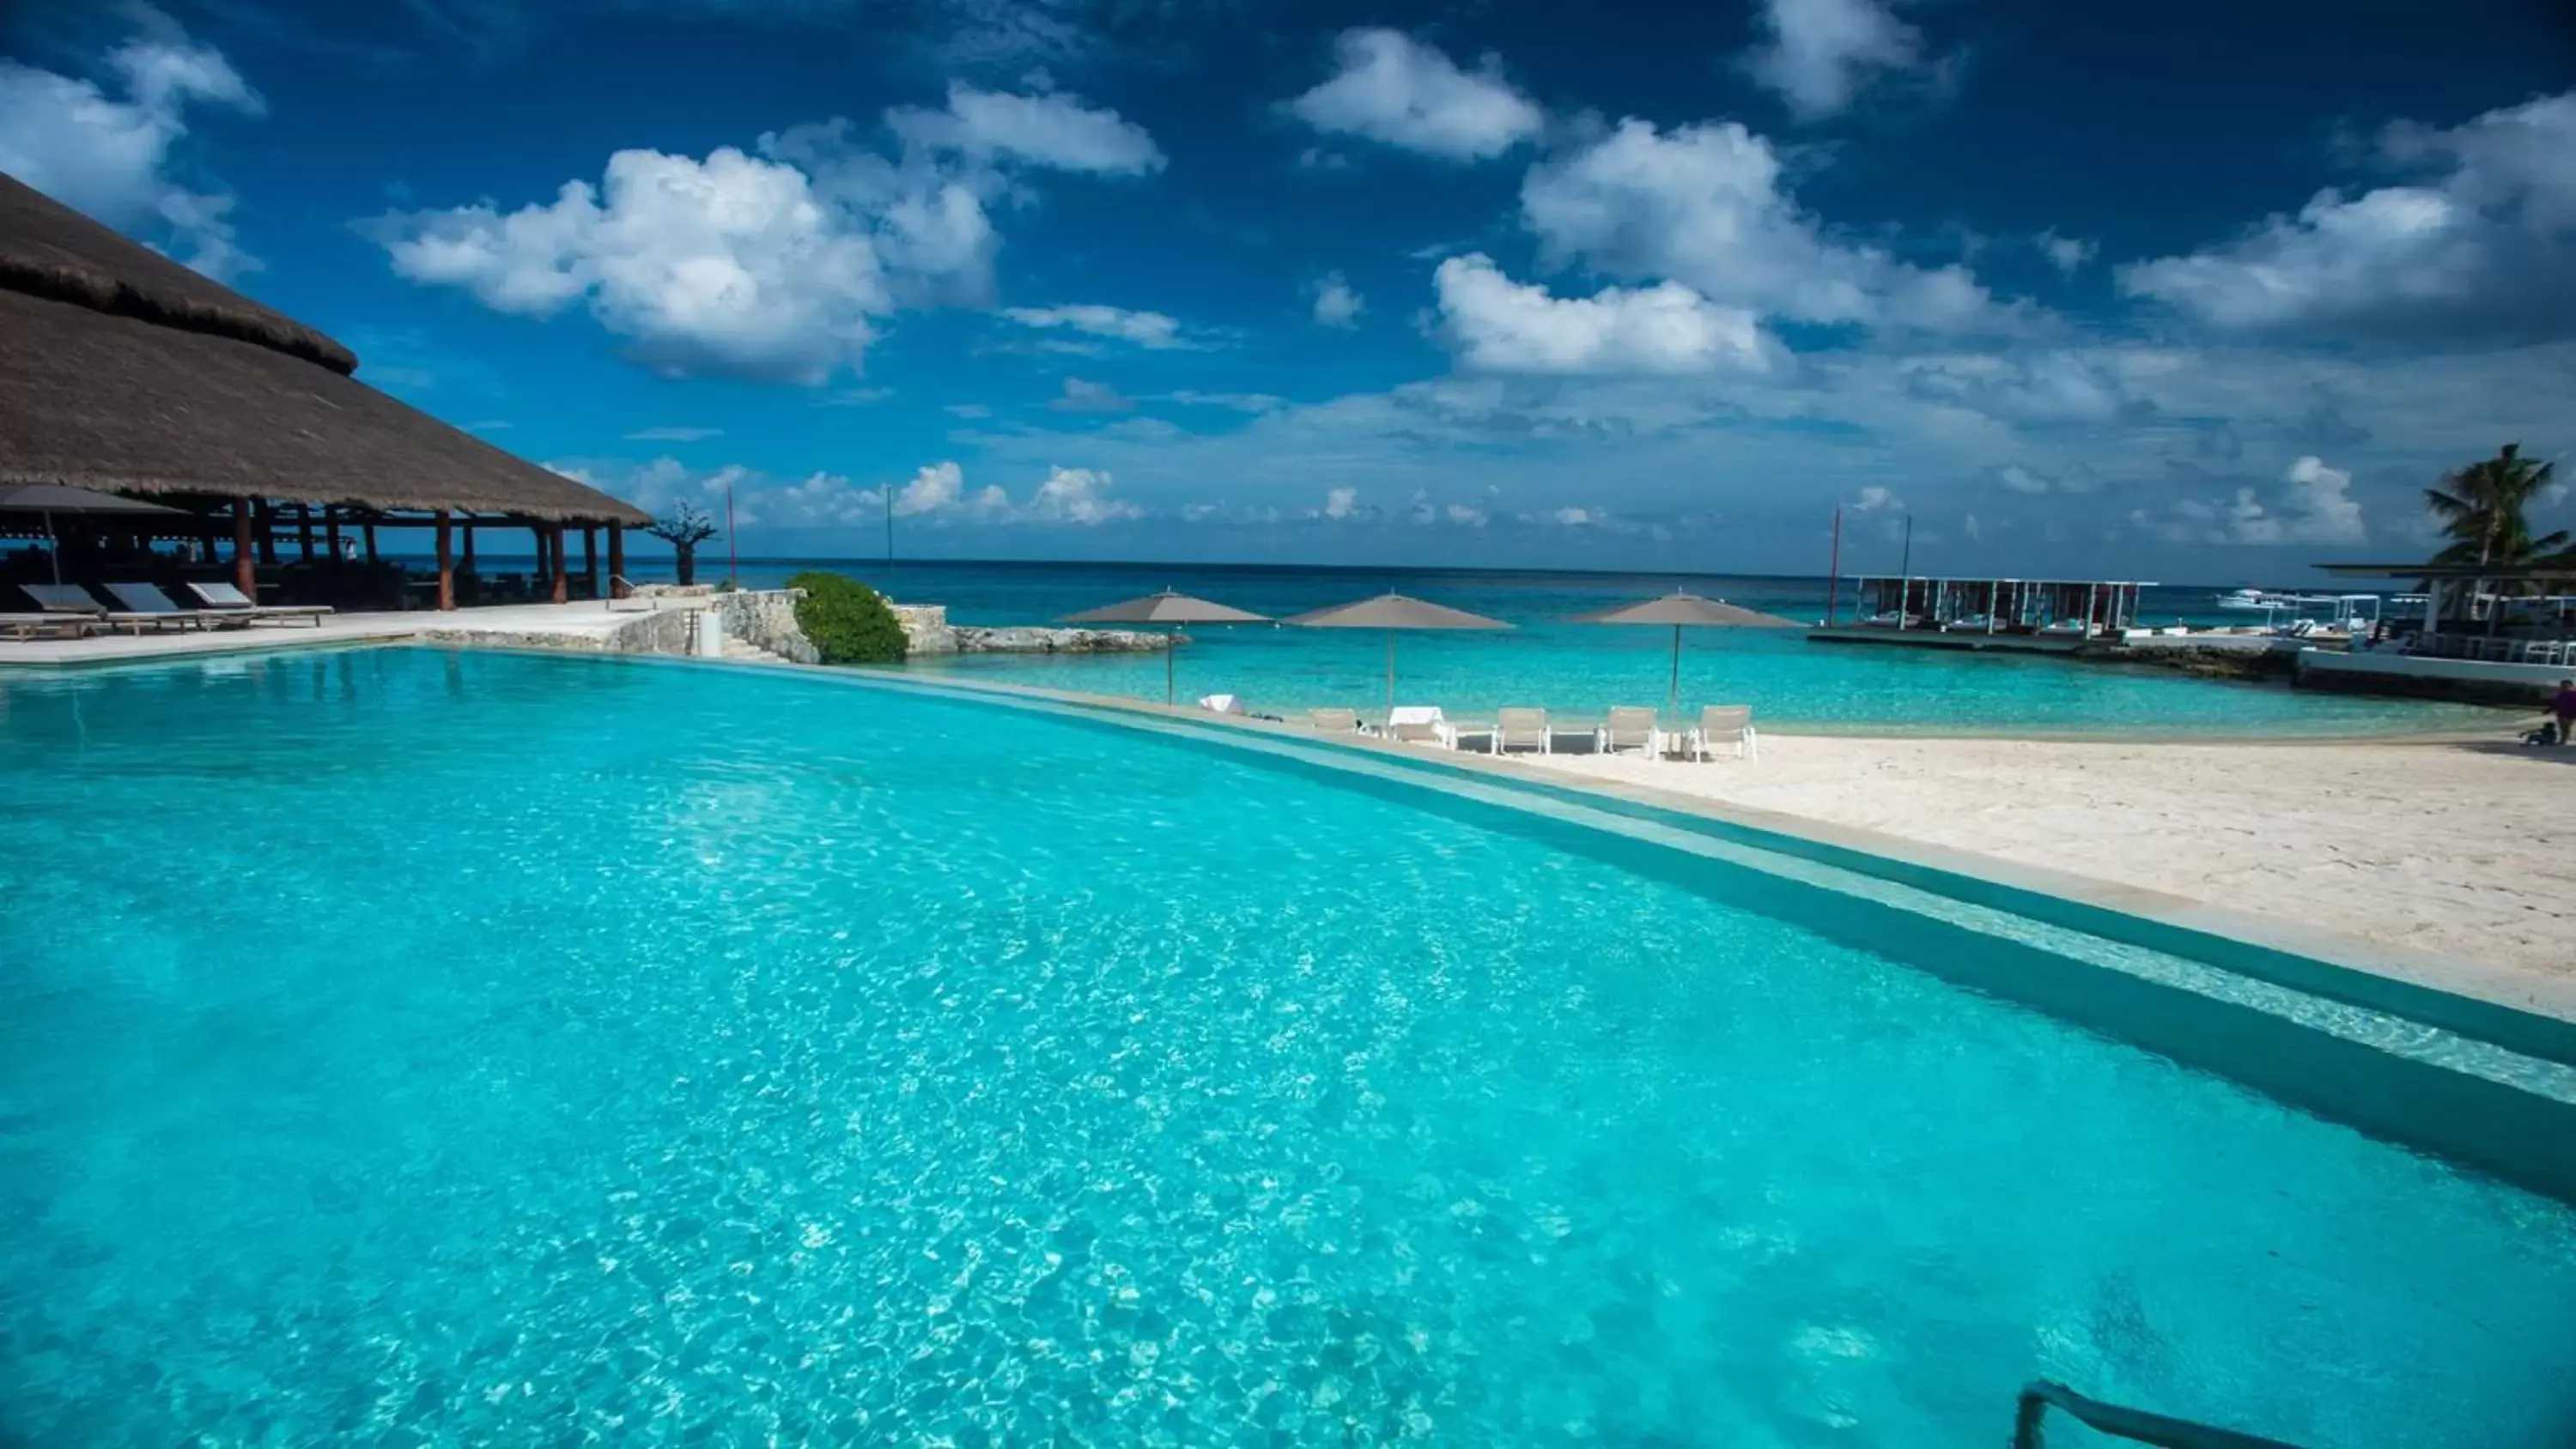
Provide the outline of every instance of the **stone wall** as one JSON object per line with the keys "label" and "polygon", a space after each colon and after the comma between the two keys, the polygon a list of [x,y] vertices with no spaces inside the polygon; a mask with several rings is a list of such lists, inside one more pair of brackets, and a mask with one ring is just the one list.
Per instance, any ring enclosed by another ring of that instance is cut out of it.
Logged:
{"label": "stone wall", "polygon": [[890,606],[906,636],[909,655],[917,656],[954,654],[961,652],[957,632],[947,623],[945,606],[892,604],[890,600]]}
{"label": "stone wall", "polygon": [[1044,626],[1012,626],[1004,627],[962,627],[953,629],[956,652],[1072,653],[1151,652],[1171,647],[1172,637],[1167,633]]}
{"label": "stone wall", "polygon": [[740,591],[717,595],[715,607],[724,624],[727,636],[796,663],[819,663],[818,650],[803,633],[795,615],[795,604],[802,593],[791,590]]}

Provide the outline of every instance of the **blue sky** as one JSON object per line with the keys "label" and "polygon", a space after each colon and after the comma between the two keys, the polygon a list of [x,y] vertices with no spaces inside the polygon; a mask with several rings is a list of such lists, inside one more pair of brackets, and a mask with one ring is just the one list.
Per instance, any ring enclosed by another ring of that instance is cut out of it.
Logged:
{"label": "blue sky", "polygon": [[1766,0],[1686,6],[1394,5],[962,0],[208,0],[153,9],[31,0],[0,31],[0,167],[346,340],[371,382],[506,447],[657,508],[734,492],[747,553],[875,553],[889,488],[907,554],[1820,571],[1833,509],[1847,515],[1847,565],[1877,565],[1911,513],[1918,567],[2227,581],[2290,578],[2312,559],[2417,556],[2429,547],[2418,490],[2508,439],[2553,459],[2576,445],[2576,27],[2556,5],[2509,0],[2073,5],[2025,0]]}

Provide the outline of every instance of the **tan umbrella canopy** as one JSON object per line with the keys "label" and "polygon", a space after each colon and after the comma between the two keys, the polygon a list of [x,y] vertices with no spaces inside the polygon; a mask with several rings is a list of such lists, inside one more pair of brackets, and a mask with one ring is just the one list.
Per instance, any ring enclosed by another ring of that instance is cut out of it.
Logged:
{"label": "tan umbrella canopy", "polygon": [[1776,628],[1797,627],[1792,620],[1678,590],[1662,597],[1574,616],[1574,622],[1634,626],[1670,626],[1673,632],[1671,669],[1667,713],[1678,711],[1678,679],[1682,629],[1686,627],[1739,627]]}
{"label": "tan umbrella canopy", "polygon": [[1395,694],[1395,631],[1400,630],[1501,630],[1515,627],[1506,622],[1391,592],[1376,597],[1294,616],[1283,622],[1293,626],[1315,628],[1378,629],[1386,631],[1387,708],[1393,710]]}
{"label": "tan umbrella canopy", "polygon": [[1160,624],[1175,627],[1175,637],[1171,646],[1166,648],[1167,676],[1167,704],[1175,702],[1175,656],[1178,647],[1177,626],[1192,623],[1239,623],[1268,622],[1268,617],[1180,593],[1169,588],[1159,593],[1065,616],[1058,621],[1067,624]]}
{"label": "tan umbrella canopy", "polygon": [[35,512],[42,516],[55,585],[62,583],[59,559],[59,542],[53,526],[54,514],[107,517],[146,515],[189,516],[182,510],[96,491],[55,484],[34,484],[15,487],[0,486],[0,512]]}

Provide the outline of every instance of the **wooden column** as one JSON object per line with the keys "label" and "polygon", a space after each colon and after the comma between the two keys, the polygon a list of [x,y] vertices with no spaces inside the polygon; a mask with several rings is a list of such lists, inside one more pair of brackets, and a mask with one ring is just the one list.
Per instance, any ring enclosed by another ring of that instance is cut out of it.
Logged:
{"label": "wooden column", "polygon": [[620,596],[624,586],[620,581],[624,577],[623,524],[611,522],[607,527],[608,537],[608,571],[610,575],[611,596]]}
{"label": "wooden column", "polygon": [[336,565],[341,562],[342,550],[342,536],[340,520],[337,510],[326,505],[325,510],[327,551],[330,561]]}
{"label": "wooden column", "polygon": [[554,565],[551,582],[552,603],[561,604],[568,602],[568,580],[564,566],[566,556],[565,529],[561,523],[548,525],[549,545]]}
{"label": "wooden column", "polygon": [[593,598],[601,598],[599,564],[596,550],[597,530],[595,526],[586,524],[582,530],[585,570],[589,592]]}
{"label": "wooden column", "polygon": [[436,511],[436,551],[438,574],[437,607],[441,612],[455,610],[454,583],[451,553],[452,527],[449,512],[443,508]]}
{"label": "wooden column", "polygon": [[255,601],[257,597],[256,573],[254,560],[253,521],[254,503],[244,498],[233,505],[234,521],[233,556],[235,586],[243,595]]}
{"label": "wooden column", "polygon": [[461,571],[469,576],[476,572],[476,527],[470,517],[459,521],[462,540]]}
{"label": "wooden column", "polygon": [[302,562],[308,565],[312,562],[314,539],[310,504],[298,503],[297,508],[300,555]]}
{"label": "wooden column", "polygon": [[273,510],[267,502],[259,501],[254,507],[258,527],[257,534],[258,557],[261,566],[274,567],[276,563]]}
{"label": "wooden column", "polygon": [[378,562],[376,527],[370,522],[363,525],[363,536],[365,561],[372,566]]}

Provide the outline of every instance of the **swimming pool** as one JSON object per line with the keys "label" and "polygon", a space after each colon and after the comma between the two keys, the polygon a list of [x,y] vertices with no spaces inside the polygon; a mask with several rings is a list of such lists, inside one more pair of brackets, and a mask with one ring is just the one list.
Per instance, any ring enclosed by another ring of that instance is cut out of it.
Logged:
{"label": "swimming pool", "polygon": [[1997,1441],[2025,1378],[2315,1444],[2551,1443],[2576,1392],[2576,1212],[1960,984],[1749,869],[1646,870],[1506,817],[1245,752],[902,691],[719,669],[397,649],[235,660],[7,685],[0,722],[0,1439],[52,1442],[633,1439],[1338,1441],[1942,1444]]}

